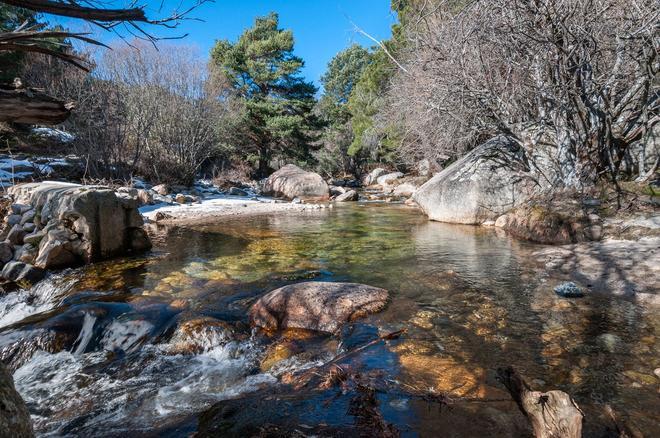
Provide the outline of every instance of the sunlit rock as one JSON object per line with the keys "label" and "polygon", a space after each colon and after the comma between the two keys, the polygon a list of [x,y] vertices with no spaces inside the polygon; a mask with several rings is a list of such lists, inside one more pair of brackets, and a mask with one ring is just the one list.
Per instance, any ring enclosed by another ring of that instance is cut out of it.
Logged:
{"label": "sunlit rock", "polygon": [[386,290],[366,285],[354,283],[305,282],[282,287],[270,292],[261,298],[251,307],[249,312],[251,323],[255,326],[270,330],[275,330],[289,328],[299,328],[331,333],[337,332],[341,327],[345,323],[381,310],[385,307],[388,299],[388,294]]}
{"label": "sunlit rock", "polygon": [[327,200],[329,197],[329,189],[327,184],[319,174],[305,171],[294,165],[290,164],[281,168],[272,174],[266,181],[263,190],[264,194],[290,199],[299,198],[305,200]]}
{"label": "sunlit rock", "polygon": [[493,220],[503,213],[523,202],[537,191],[531,179],[522,178],[520,170],[515,167],[524,153],[519,146],[503,137],[496,137],[477,147],[468,154],[440,172],[423,185],[414,193],[413,198],[430,219],[443,222],[470,224],[479,224],[487,220]]}

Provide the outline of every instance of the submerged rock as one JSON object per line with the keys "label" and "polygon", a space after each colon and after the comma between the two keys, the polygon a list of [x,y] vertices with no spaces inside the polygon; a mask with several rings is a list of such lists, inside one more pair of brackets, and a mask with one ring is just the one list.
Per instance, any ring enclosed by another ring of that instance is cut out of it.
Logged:
{"label": "submerged rock", "polygon": [[305,200],[327,200],[329,197],[329,188],[327,184],[320,175],[313,172],[307,172],[292,164],[288,164],[272,174],[266,181],[263,190],[264,194],[290,199],[299,198]]}
{"label": "submerged rock", "polygon": [[559,285],[554,288],[554,292],[558,295],[563,297],[570,298],[583,297],[584,293],[578,285],[573,282],[567,282]]}
{"label": "submerged rock", "polygon": [[240,337],[232,325],[224,321],[209,317],[200,317],[189,319],[179,323],[166,348],[167,354],[199,354],[214,347],[225,344]]}
{"label": "submerged rock", "polygon": [[329,333],[336,333],[344,323],[382,310],[388,301],[388,292],[384,289],[356,283],[304,282],[286,286],[272,291],[261,298],[250,308],[249,314],[251,323],[255,326],[270,330],[296,328],[312,330]]}
{"label": "submerged rock", "polygon": [[14,385],[13,378],[4,365],[0,362],[0,436],[20,438],[34,437],[30,414],[25,403],[16,390]]}

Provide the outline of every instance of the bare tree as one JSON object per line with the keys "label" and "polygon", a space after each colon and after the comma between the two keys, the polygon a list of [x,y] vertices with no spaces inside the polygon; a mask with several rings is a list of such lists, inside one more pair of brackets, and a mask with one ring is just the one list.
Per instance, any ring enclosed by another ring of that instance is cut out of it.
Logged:
{"label": "bare tree", "polygon": [[[188,18],[188,14],[195,8],[210,0],[197,0],[191,5],[162,18],[151,19],[146,16],[145,6],[136,7],[133,3],[127,8],[113,8],[113,1],[108,2],[92,0],[79,1],[73,0],[0,0],[0,3],[31,10],[38,13],[44,13],[84,20],[105,30],[114,32],[123,38],[127,35],[153,43],[161,38],[156,36],[142,26],[147,25],[174,28],[183,20]],[[93,67],[84,56],[80,56],[71,50],[69,41],[74,40],[98,46],[106,46],[85,33],[46,29],[44,24],[29,25],[24,23],[9,32],[0,32],[0,51],[38,53],[53,57],[87,71]],[[51,124],[59,123],[67,118],[74,102],[58,101],[40,90],[19,86],[4,86],[0,91],[0,104],[3,110],[0,116],[0,121]],[[25,104],[32,107],[30,113],[26,115]]]}
{"label": "bare tree", "polygon": [[548,149],[555,176],[551,183],[576,187],[608,175],[615,182],[630,146],[643,139],[658,121],[658,81],[660,37],[660,4],[654,0],[476,0],[458,8],[455,2],[423,2],[406,30],[410,49],[402,64],[407,69],[394,79],[389,96],[390,108],[387,120],[395,119],[405,128],[404,151],[429,156],[441,153],[456,155],[492,134],[503,133],[518,141],[534,157],[540,148]]}

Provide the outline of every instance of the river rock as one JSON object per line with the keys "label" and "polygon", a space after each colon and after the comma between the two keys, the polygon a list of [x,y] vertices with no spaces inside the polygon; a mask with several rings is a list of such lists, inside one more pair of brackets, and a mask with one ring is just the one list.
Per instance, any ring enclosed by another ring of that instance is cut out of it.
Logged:
{"label": "river rock", "polygon": [[209,350],[217,346],[224,345],[233,340],[237,339],[236,330],[229,323],[210,317],[198,317],[180,322],[170,340],[165,348],[168,354],[199,354]]}
{"label": "river rock", "polygon": [[10,230],[7,236],[6,240],[13,245],[20,245],[23,243],[23,239],[26,234],[21,225],[15,224]]}
{"label": "river rock", "polygon": [[364,185],[367,186],[374,184],[376,184],[378,178],[383,175],[387,172],[384,168],[377,168],[372,170],[369,174],[364,177],[363,182]]}
{"label": "river rock", "polygon": [[46,232],[42,230],[25,235],[23,240],[25,244],[32,244],[30,245],[38,246],[42,239],[46,236]]}
{"label": "river rock", "polygon": [[564,206],[556,206],[549,200],[546,204],[525,205],[517,207],[497,218],[495,225],[518,238],[538,243],[560,245],[591,240],[600,240],[602,229],[598,222],[591,223],[580,209],[568,209]]}
{"label": "river rock", "polygon": [[584,293],[578,285],[573,282],[565,282],[555,287],[554,291],[557,295],[568,298],[572,298],[583,297]]}
{"label": "river rock", "polygon": [[170,194],[170,187],[165,184],[160,184],[153,187],[152,186],[152,190],[156,193],[161,196],[166,196]]}
{"label": "river rock", "polygon": [[119,187],[117,190],[118,193],[126,194],[127,195],[134,198],[138,196],[138,189],[137,189],[133,187]]}
{"label": "river rock", "polygon": [[0,436],[20,438],[29,438],[34,436],[33,429],[29,412],[25,403],[15,388],[13,378],[4,365],[0,361]]}
{"label": "river rock", "polygon": [[347,192],[347,189],[343,187],[331,185],[330,187],[329,185],[330,194],[331,196],[335,196],[335,197],[343,194]]}
{"label": "river rock", "polygon": [[14,282],[18,277],[24,268],[26,264],[21,262],[15,261],[10,261],[4,266],[2,271],[0,275],[4,278]]}
{"label": "river rock", "polygon": [[430,219],[444,222],[468,224],[479,224],[487,220],[493,220],[512,208],[522,203],[537,192],[537,188],[531,181],[521,177],[521,172],[509,163],[518,163],[523,152],[516,143],[503,136],[498,136],[477,147],[465,156],[440,172],[423,185],[414,193],[413,198]]}
{"label": "river rock", "polygon": [[392,173],[391,173],[379,176],[376,181],[379,185],[383,186],[384,185],[388,185],[392,183],[405,175],[401,172],[394,172]]}
{"label": "river rock", "polygon": [[21,247],[15,252],[14,258],[19,261],[29,264],[34,264],[36,257],[38,253],[38,248],[31,244],[27,243]]}
{"label": "river rock", "polygon": [[366,315],[380,311],[385,307],[388,299],[388,292],[384,289],[356,283],[304,282],[286,286],[272,291],[262,297],[250,308],[249,315],[252,325],[269,330],[295,328],[312,330],[329,333],[336,333],[344,323]]}
{"label": "river rock", "polygon": [[393,192],[393,195],[397,196],[406,197],[412,196],[417,189],[418,187],[414,184],[410,182],[406,182],[397,186],[396,187]]}
{"label": "river rock", "polygon": [[346,192],[337,196],[335,199],[336,202],[340,202],[357,201],[359,197],[358,193],[354,190],[350,190]]}
{"label": "river rock", "polygon": [[80,242],[75,239],[71,239],[72,235],[70,231],[62,227],[49,230],[45,238],[41,240],[38,254],[35,260],[36,265],[43,268],[61,268],[75,265],[81,263],[80,250]]}
{"label": "river rock", "polygon": [[8,242],[0,242],[0,262],[4,264],[5,263],[9,262],[13,257],[13,249],[12,245]]}
{"label": "river rock", "polygon": [[154,203],[154,199],[152,194],[149,190],[143,189],[138,189],[137,192],[137,197],[138,201],[141,206],[147,205],[151,205]]}
{"label": "river rock", "polygon": [[1,274],[5,279],[18,282],[22,281],[26,281],[30,283],[35,283],[41,280],[45,275],[45,271],[30,264],[18,261],[13,261],[6,264],[3,269]]}
{"label": "river rock", "polygon": [[303,200],[318,200],[320,201],[329,199],[329,189],[327,184],[320,175],[313,172],[307,172],[292,164],[288,164],[275,172],[266,180],[263,190],[264,194],[290,199],[299,198]]}
{"label": "river rock", "polygon": [[19,202],[12,204],[11,209],[12,213],[20,216],[31,208],[32,207],[28,204],[17,203]]}
{"label": "river rock", "polygon": [[36,214],[35,210],[31,208],[31,209],[24,213],[21,217],[21,219],[20,224],[23,225],[29,222],[33,222],[34,218]]}
{"label": "river rock", "polygon": [[244,196],[242,197],[248,196],[248,193],[244,190],[237,187],[231,187],[228,192],[229,195],[236,196]]}
{"label": "river rock", "polygon": [[22,215],[14,214],[7,216],[6,222],[9,226],[13,226],[20,223],[22,219]]}

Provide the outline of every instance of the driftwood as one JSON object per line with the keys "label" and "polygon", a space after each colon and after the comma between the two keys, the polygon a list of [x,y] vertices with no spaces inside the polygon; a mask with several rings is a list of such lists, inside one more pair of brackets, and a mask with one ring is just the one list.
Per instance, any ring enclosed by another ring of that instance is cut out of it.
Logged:
{"label": "driftwood", "polygon": [[507,388],[523,413],[530,420],[536,438],[577,438],[581,437],[583,413],[573,399],[563,391],[554,390],[543,393],[531,389],[520,374],[516,372],[512,367],[498,370],[499,379]]}
{"label": "driftwood", "polygon": [[57,99],[43,92],[43,90],[31,88],[25,88],[18,81],[11,85],[4,84],[0,85],[0,122],[5,122],[31,124],[53,125],[61,123],[69,117],[70,113],[74,106],[73,103],[67,103]]}

